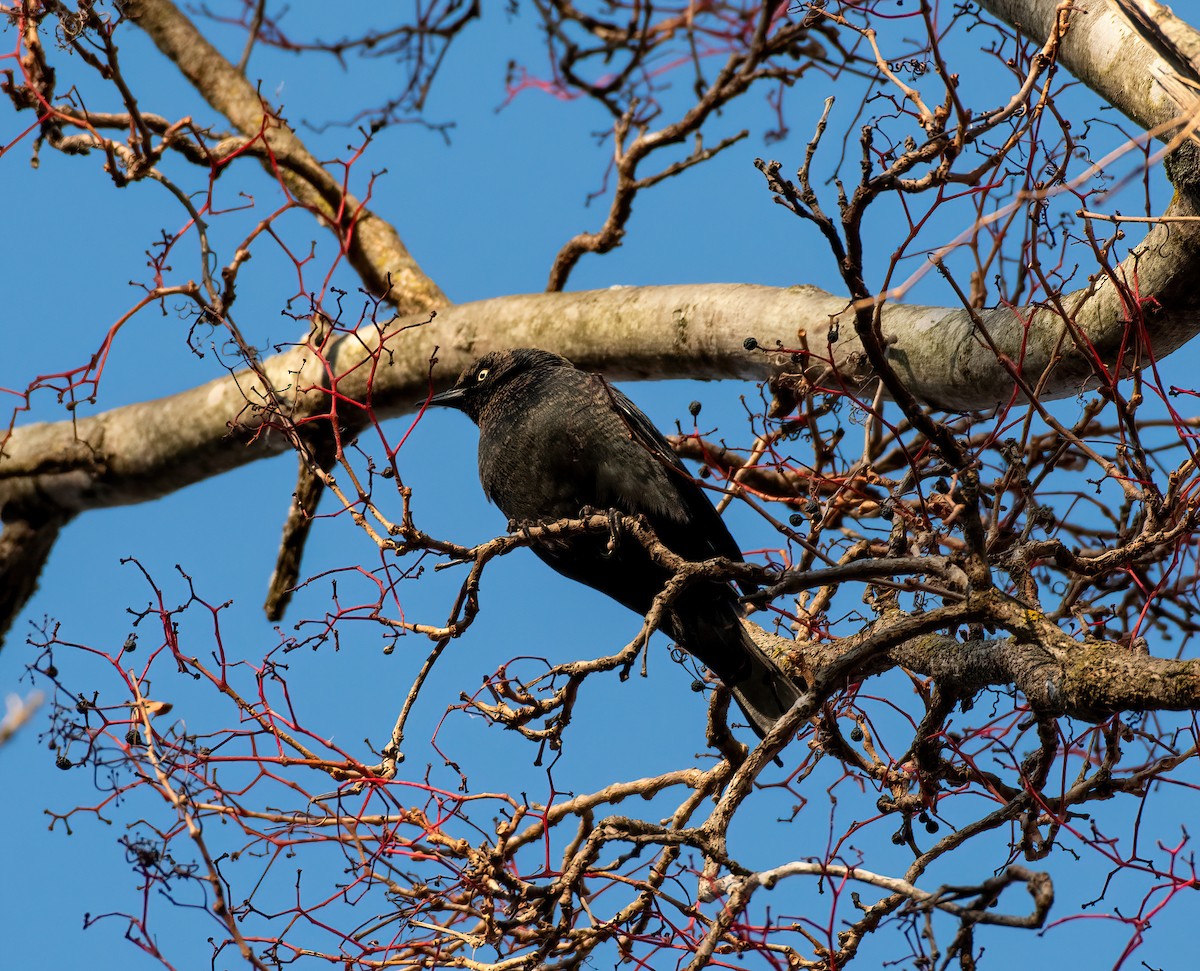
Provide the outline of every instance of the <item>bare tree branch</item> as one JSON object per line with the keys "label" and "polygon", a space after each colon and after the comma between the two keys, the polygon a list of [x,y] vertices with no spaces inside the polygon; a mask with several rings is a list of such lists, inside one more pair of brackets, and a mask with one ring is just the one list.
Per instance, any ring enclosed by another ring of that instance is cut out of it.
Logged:
{"label": "bare tree branch", "polygon": [[249,140],[261,138],[269,145],[272,157],[263,160],[269,171],[336,233],[369,293],[388,299],[401,313],[418,313],[447,304],[438,286],[421,271],[392,225],[366,208],[320,165],[289,127],[271,111],[264,98],[234,64],[230,63],[169,0],[129,0],[124,10],[213,107],[227,117]]}

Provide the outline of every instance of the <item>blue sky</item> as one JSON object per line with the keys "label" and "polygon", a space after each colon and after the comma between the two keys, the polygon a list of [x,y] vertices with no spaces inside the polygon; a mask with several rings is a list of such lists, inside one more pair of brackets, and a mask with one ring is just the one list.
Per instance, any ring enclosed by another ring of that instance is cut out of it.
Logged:
{"label": "blue sky", "polygon": [[[455,302],[542,289],[553,255],[571,234],[600,224],[604,205],[584,202],[603,182],[606,150],[591,134],[607,123],[597,110],[528,92],[503,108],[505,63],[515,50],[535,70],[540,54],[529,11],[512,20],[496,8],[457,43],[428,104],[428,118],[455,122],[449,140],[418,125],[393,126],[374,139],[355,177],[376,172],[371,207],[394,224],[422,266]],[[122,644],[153,594],[141,573],[121,558],[135,557],[174,603],[188,599],[177,563],[209,603],[232,602],[220,615],[224,648],[256,662],[281,639],[260,611],[295,473],[287,456],[249,466],[150,504],[88,513],[65,529],[35,596],[0,654],[0,684],[6,692],[30,690],[23,671],[36,655],[24,641],[46,623],[58,624],[60,639],[111,650]],[[33,376],[79,365],[130,304],[158,231],[178,229],[182,216],[163,187],[146,181],[117,191],[100,169],[100,158],[65,158],[46,148],[33,170],[26,139],[0,160],[6,183],[6,258],[0,271],[8,301],[8,350],[0,359],[0,387],[23,387]],[[570,288],[685,282],[811,283],[839,291],[832,261],[811,229],[773,203],[752,163],[756,154],[780,158],[794,171],[829,87],[817,78],[790,93],[784,110],[794,136],[782,144],[763,145],[772,117],[765,104],[750,100],[729,125],[750,127],[752,136],[719,158],[640,197],[626,243],[610,255],[582,259]],[[8,796],[0,805],[5,844],[5,965],[44,963],[47,950],[98,971],[158,967],[125,940],[120,917],[82,931],[83,915],[138,908],[138,889],[119,842],[154,805],[137,798],[51,828],[48,814],[97,800],[90,770],[57,771],[40,736],[46,712],[0,755]],[[562,757],[551,769],[535,767],[530,745],[457,712],[438,729],[439,748],[455,753],[476,793],[526,785],[533,800],[554,789],[584,791],[615,764],[625,779],[692,761],[701,737],[705,706],[689,689],[690,675],[669,661],[660,635],[647,679],[592,679]],[[608,652],[633,638],[639,622],[620,607],[551,573],[524,551],[489,569],[479,621],[437,668],[414,713],[406,771],[452,789],[458,780],[427,744],[447,707],[510,656],[563,660]],[[336,652],[328,645],[285,655],[292,700],[313,727],[360,753],[362,738],[381,743],[428,645],[407,637],[388,655],[377,627],[348,624]],[[468,545],[503,531],[504,517],[483,499],[475,471],[475,430],[460,414],[430,412],[404,447],[400,465],[422,529]],[[120,332],[100,390],[99,409],[180,390],[224,373],[215,348],[198,357],[184,345],[188,322],[170,305],[165,315],[146,310]],[[846,831],[854,810],[833,805],[827,790],[855,804],[827,764],[801,787],[806,806],[791,824],[792,796],[777,787],[757,794],[756,820],[734,831],[743,859],[756,866],[824,853],[829,837]],[[366,90],[387,92],[395,66],[376,60],[344,73],[332,59],[300,59],[260,48],[249,71],[294,122],[338,116]],[[1108,966],[1129,938],[1113,921],[1080,921],[1041,936],[1015,930],[980,934],[994,964]],[[625,388],[663,429],[689,420],[688,402],[703,401],[702,426],[745,439],[740,398],[760,399],[752,385],[665,382]],[[292,263],[262,246],[243,274],[236,314],[262,345],[297,339],[299,326],[280,312],[296,288]],[[210,114],[136,31],[123,31],[123,64],[147,111]],[[305,557],[307,575],[379,560],[372,546],[344,515],[318,522]],[[181,969],[208,965],[206,918],[157,899],[153,923],[165,954]],[[230,718],[215,698],[162,669],[154,685],[189,731],[211,731]],[[1101,858],[1063,854],[1043,864],[1054,873],[1063,916],[1097,893],[1107,868]],[[1184,967],[1173,956],[1186,931],[1179,907],[1167,908],[1136,959],[1155,967]],[[406,609],[428,624],[442,620],[458,579],[454,570],[414,584]],[[1004,862],[1004,831],[946,865],[933,882],[981,878]],[[829,909],[815,886],[798,879],[781,885],[767,901],[776,913],[818,916]],[[69,683],[112,692],[110,672],[60,648],[54,660]],[[343,157],[359,136],[350,128],[299,131],[320,159]],[[331,586],[324,578],[299,594],[282,628],[328,609]],[[207,615],[191,610],[181,628],[195,654],[214,649]],[[315,240],[318,267],[330,252],[330,238],[298,216],[287,225],[300,248]],[[270,211],[277,190],[263,175],[241,175],[233,189],[251,185],[258,211]],[[868,867],[896,873],[905,860],[882,841],[870,843]],[[873,967],[906,951],[884,933],[859,962]],[[290,14],[296,34],[325,32],[317,5]],[[897,676],[869,686],[872,695],[911,696],[911,685]],[[1170,833],[1182,796],[1148,803]],[[35,398],[33,415],[48,421],[65,417],[50,395]],[[1119,806],[1097,806],[1096,824],[1120,829]],[[241,49],[234,33],[204,25],[230,55]],[[950,303],[928,277],[913,298]],[[734,512],[734,534],[750,536],[752,516]],[[356,281],[343,270],[337,278],[353,305]],[[215,236],[226,247],[238,233],[218,222]],[[9,115],[4,142],[30,121]],[[61,54],[63,88],[77,67]],[[852,96],[838,110],[845,125],[856,108]],[[394,440],[407,424],[403,419],[387,426]],[[196,258],[183,247],[177,264]]]}

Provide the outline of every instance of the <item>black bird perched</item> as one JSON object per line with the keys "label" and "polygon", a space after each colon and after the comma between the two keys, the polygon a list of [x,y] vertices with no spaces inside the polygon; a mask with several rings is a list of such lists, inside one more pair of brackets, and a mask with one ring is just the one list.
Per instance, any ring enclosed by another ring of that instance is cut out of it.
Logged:
{"label": "black bird perched", "polygon": [[[484,490],[511,521],[542,522],[575,517],[585,508],[643,516],[666,547],[690,562],[720,557],[741,561],[741,552],[720,516],[652,423],[628,398],[598,375],[579,370],[561,356],[542,350],[526,348],[488,353],[464,370],[453,388],[433,396],[429,402],[463,410],[479,427],[479,473]],[[799,696],[797,687],[755,645],[741,624],[741,610],[733,587],[724,582],[700,581],[690,584],[674,602],[662,625],[683,648],[703,662],[729,687],[757,734],[764,735]],[[654,561],[639,542],[626,541],[610,551],[606,535],[584,535],[533,544],[533,551],[560,574],[593,587],[644,616],[672,573]]]}

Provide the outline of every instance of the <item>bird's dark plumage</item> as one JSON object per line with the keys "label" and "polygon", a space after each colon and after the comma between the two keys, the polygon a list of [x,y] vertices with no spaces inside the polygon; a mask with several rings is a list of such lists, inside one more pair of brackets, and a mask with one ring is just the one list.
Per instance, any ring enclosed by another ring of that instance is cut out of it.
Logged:
{"label": "bird's dark plumage", "polygon": [[[579,370],[563,357],[535,348],[490,352],[463,371],[454,387],[432,398],[432,403],[459,408],[480,426],[479,472],[486,493],[512,521],[550,521],[578,516],[584,508],[644,516],[666,547],[690,562],[722,557],[740,561],[741,553],[720,516],[651,422],[628,398],[597,375]],[[689,586],[675,601],[664,626],[680,645],[712,669],[731,690],[757,733],[763,736],[798,697],[797,688],[755,645],[741,624],[741,611],[733,588],[726,583],[698,582]],[[671,576],[636,542],[626,541],[610,552],[608,536],[588,535],[534,544],[534,552],[558,572],[603,592],[643,615]]]}

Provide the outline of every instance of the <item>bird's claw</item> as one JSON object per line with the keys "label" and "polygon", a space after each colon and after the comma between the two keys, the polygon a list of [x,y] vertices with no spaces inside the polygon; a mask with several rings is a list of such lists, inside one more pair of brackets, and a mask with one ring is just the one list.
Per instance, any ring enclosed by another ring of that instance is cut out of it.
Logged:
{"label": "bird's claw", "polygon": [[507,524],[507,530],[510,535],[519,535],[526,540],[526,542],[532,544],[534,540],[531,533],[531,527],[542,525],[536,521],[510,519]]}
{"label": "bird's claw", "polygon": [[581,507],[579,515],[581,519],[585,520],[598,515],[605,516],[608,520],[609,538],[605,551],[602,555],[607,558],[615,554],[620,544],[620,527],[621,513],[613,508],[599,509],[588,504]]}

